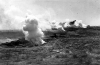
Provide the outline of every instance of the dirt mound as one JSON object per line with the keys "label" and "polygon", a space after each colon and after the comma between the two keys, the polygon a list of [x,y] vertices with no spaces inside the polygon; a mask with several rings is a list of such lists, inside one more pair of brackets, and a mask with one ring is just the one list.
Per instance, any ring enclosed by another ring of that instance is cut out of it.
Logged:
{"label": "dirt mound", "polygon": [[20,38],[20,39],[9,42],[4,43],[0,44],[0,46],[6,48],[4,47],[10,48],[12,48],[21,47],[19,48],[24,47],[31,47],[35,45],[36,47],[36,44],[32,44],[28,41],[24,39],[26,38]]}

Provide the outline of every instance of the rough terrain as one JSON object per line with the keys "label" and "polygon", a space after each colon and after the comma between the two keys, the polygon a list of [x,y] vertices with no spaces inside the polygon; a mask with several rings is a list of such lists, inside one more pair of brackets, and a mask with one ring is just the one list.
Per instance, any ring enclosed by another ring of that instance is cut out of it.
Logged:
{"label": "rough terrain", "polygon": [[[2,40],[2,39],[6,40],[6,38],[14,39],[18,39],[19,40],[17,40],[10,42],[5,42],[1,41],[1,42],[0,47],[0,65],[100,65],[100,27],[88,27],[90,28],[82,29],[66,29],[67,31],[65,33],[61,34],[51,34],[52,37],[50,37],[44,40],[48,43],[47,44],[41,45],[34,45],[26,41],[21,37],[24,37],[22,33],[20,32],[14,33],[16,32],[10,33],[4,33],[0,32],[0,39]],[[20,39],[17,38],[22,38]]]}

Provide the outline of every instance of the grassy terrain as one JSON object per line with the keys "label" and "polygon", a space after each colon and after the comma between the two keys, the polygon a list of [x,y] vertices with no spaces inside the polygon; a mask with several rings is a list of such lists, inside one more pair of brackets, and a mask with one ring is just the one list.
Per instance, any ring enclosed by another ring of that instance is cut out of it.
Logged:
{"label": "grassy terrain", "polygon": [[[34,45],[32,46],[34,47],[31,47],[32,45],[23,39],[18,40],[10,43],[6,43],[2,45],[0,45],[0,65],[100,65],[100,27],[90,27],[86,29],[68,29],[66,30],[68,31],[61,35],[57,34],[56,33],[56,37],[54,36],[55,37],[50,37],[44,40],[48,41],[47,42],[47,44],[38,46]],[[5,39],[6,37],[9,38],[18,38],[23,37],[23,34],[19,32],[19,33],[17,32],[9,33],[9,36],[7,31],[7,33],[5,32],[1,33],[0,31],[0,39]]]}

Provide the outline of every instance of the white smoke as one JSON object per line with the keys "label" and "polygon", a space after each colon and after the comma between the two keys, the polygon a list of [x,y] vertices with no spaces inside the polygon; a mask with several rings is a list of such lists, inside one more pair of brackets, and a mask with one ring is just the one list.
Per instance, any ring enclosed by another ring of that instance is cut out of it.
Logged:
{"label": "white smoke", "polygon": [[69,27],[80,28],[87,28],[87,24],[86,26],[82,21],[83,20],[67,20],[64,25],[65,28]]}
{"label": "white smoke", "polygon": [[27,16],[25,21],[25,25],[23,27],[23,31],[25,35],[25,39],[33,43],[40,44],[42,44],[46,42],[44,41],[43,40],[44,34],[41,29],[40,27],[39,29],[39,21],[36,17],[35,19],[34,16]]}
{"label": "white smoke", "polygon": [[[51,9],[50,8],[46,9],[42,8],[41,6],[33,5],[30,3],[33,2],[32,0],[28,1],[27,0],[18,2],[15,0],[8,0],[10,1],[6,0],[0,0],[0,30],[7,30],[14,29],[12,30],[17,29],[22,29],[23,24],[25,23],[24,20],[24,19],[26,15],[26,13],[30,13],[30,14],[35,16],[35,17],[39,18],[40,21],[38,22],[40,23],[39,26],[43,29],[41,30],[46,30],[51,29],[51,25],[50,27],[49,22],[52,21],[50,20],[54,18],[55,14],[55,12]],[[20,4],[20,8],[19,6]]]}
{"label": "white smoke", "polygon": [[0,30],[4,30],[17,29],[21,29],[21,28],[23,24],[22,20],[24,19],[24,18],[18,15],[16,15],[20,12],[21,14],[21,11],[14,6],[10,6],[9,8],[6,8],[2,6],[0,8]]}
{"label": "white smoke", "polygon": [[[5,28],[5,30],[8,29],[22,29],[22,27],[24,23],[24,19],[26,15],[27,12],[33,15],[39,19],[39,27],[43,30],[45,31],[48,30],[52,29],[51,22],[54,20],[57,20],[56,17],[55,11],[51,8],[48,8],[46,9],[41,6],[35,5],[37,4],[32,4],[33,0],[28,0],[30,1],[24,0],[26,1],[22,0],[24,1],[16,0],[8,0],[10,1],[6,0],[0,0],[0,29],[4,30]],[[56,22],[54,25],[57,27],[55,28],[61,28],[59,27],[63,28],[62,27],[57,21]],[[63,21],[59,22],[62,23],[62,22]],[[64,21],[63,23],[65,23]]]}
{"label": "white smoke", "polygon": [[60,31],[65,31],[62,25],[59,24],[63,22],[58,22],[55,20],[51,22],[51,26],[52,30],[53,28]]}

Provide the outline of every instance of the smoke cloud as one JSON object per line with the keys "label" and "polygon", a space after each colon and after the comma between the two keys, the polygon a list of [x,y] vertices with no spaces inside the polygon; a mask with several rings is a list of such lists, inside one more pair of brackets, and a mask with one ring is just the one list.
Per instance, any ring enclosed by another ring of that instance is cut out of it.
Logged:
{"label": "smoke cloud", "polygon": [[21,22],[23,19],[24,18],[20,16],[17,14],[21,13],[20,9],[19,9],[16,7],[12,5],[6,4],[8,3],[4,1],[6,0],[2,1],[4,0],[0,0],[0,30],[8,30],[21,29],[21,27],[23,23]]}
{"label": "smoke cloud", "polygon": [[[78,20],[82,20],[83,22],[84,23],[88,25],[88,24],[91,25],[100,25],[100,24],[98,24],[100,20],[100,13],[99,15],[100,11],[100,0],[0,0],[0,28],[1,30],[12,29],[22,29],[22,27],[24,24],[23,20],[25,19],[26,15],[26,13],[29,13],[33,15],[38,18],[39,18],[40,22],[40,27],[46,29],[48,28],[49,29],[51,28],[49,24],[49,22],[53,21],[54,20],[58,21],[56,22],[63,21],[67,18],[72,20],[74,19]],[[45,24],[46,28],[44,26]]]}
{"label": "smoke cloud", "polygon": [[[33,4],[34,0],[28,0],[30,1],[24,0],[8,0],[10,1],[6,0],[0,0],[0,30],[11,30],[18,29],[22,29],[22,25],[23,26],[25,22],[24,21],[27,13],[33,15],[38,18],[40,19],[38,20],[42,20],[38,23],[42,24],[39,26],[43,28],[45,24],[49,24],[47,23],[52,20],[53,18],[54,20],[55,12],[51,9],[50,8],[46,9],[44,8],[35,4]],[[48,28],[50,28],[50,26],[45,26]]]}
{"label": "smoke cloud", "polygon": [[26,20],[25,21],[25,25],[23,27],[23,31],[25,34],[25,39],[33,43],[40,44],[42,44],[46,42],[44,41],[43,40],[42,38],[44,37],[44,33],[42,31],[40,27],[39,29],[39,24],[38,26],[39,22],[37,18],[34,18],[34,16],[27,16]]}

